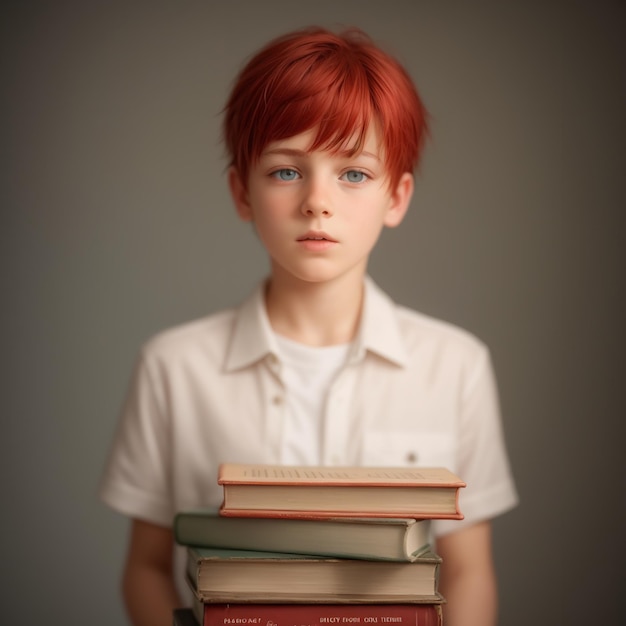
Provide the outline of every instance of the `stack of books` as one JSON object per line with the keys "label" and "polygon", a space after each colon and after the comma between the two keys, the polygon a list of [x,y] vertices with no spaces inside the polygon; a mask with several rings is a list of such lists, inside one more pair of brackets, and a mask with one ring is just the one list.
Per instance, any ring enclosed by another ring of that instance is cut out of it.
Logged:
{"label": "stack of books", "polygon": [[437,588],[441,558],[431,550],[429,533],[430,519],[462,519],[458,504],[459,489],[466,485],[454,474],[442,468],[308,467],[222,464],[218,481],[224,488],[224,499],[220,510],[181,511],[174,520],[175,540],[187,549],[187,580],[194,597],[192,609],[174,612],[174,626],[327,626],[442,626],[442,597]]}

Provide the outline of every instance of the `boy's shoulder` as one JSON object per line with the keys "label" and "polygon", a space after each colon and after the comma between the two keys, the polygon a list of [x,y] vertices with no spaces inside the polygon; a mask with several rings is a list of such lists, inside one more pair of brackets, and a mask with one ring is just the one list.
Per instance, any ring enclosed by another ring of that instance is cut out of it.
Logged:
{"label": "boy's shoulder", "polygon": [[447,370],[463,370],[476,368],[489,359],[489,352],[484,342],[471,332],[459,326],[398,303],[368,278],[362,335],[367,346],[384,357],[401,364],[421,368],[427,363],[435,366],[439,365]]}
{"label": "boy's shoulder", "polygon": [[143,345],[141,351],[144,357],[171,362],[181,358],[190,358],[195,354],[212,355],[216,356],[224,353],[236,316],[237,308],[227,308],[208,315],[172,326],[160,331],[148,339]]}
{"label": "boy's shoulder", "polygon": [[161,331],[146,341],[141,350],[141,358],[146,361],[159,363],[167,369],[181,367],[195,369],[205,367],[214,367],[229,370],[255,361],[267,352],[268,338],[268,324],[263,312],[263,303],[264,283],[260,283],[248,296],[231,307],[220,310],[206,316],[171,327]]}
{"label": "boy's shoulder", "polygon": [[469,352],[483,351],[487,348],[484,342],[471,332],[455,324],[414,309],[398,302],[368,276],[366,280],[366,294],[367,302],[366,313],[369,332],[376,334],[384,327],[391,326],[396,330],[402,343],[410,348],[429,345],[448,346],[457,350]]}
{"label": "boy's shoulder", "polygon": [[484,345],[483,341],[476,335],[470,331],[452,322],[424,313],[401,304],[396,304],[396,309],[399,321],[407,330],[411,329],[424,335],[472,345]]}
{"label": "boy's shoulder", "polygon": [[472,332],[453,323],[401,305],[396,305],[398,323],[408,347],[416,349],[436,350],[440,354],[447,354],[466,359],[472,360],[483,358],[488,355],[488,348],[485,342]]}

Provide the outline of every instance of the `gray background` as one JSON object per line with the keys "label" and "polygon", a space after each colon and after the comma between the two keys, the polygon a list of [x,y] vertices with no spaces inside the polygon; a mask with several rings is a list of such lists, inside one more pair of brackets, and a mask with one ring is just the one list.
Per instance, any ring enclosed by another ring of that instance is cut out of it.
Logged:
{"label": "gray background", "polygon": [[266,271],[265,257],[249,228],[237,221],[227,194],[219,132],[220,111],[232,78],[246,57],[272,36],[309,23],[359,25],[406,63],[434,118],[411,212],[400,229],[385,233],[372,259],[371,274],[400,302],[468,328],[490,344],[499,378],[506,434],[522,505],[495,522],[496,555],[501,587],[502,625],[625,624],[623,584],[625,483],[620,428],[624,412],[624,168],[626,81],[624,4],[614,1],[476,2],[388,0],[376,3],[319,0],[315,2],[3,2],[0,37],[2,72],[1,198],[3,410],[1,440],[1,622],[14,626],[40,624],[107,626],[126,623],[117,591],[128,522],[98,503],[95,492],[136,351],[153,332],[239,301]]}

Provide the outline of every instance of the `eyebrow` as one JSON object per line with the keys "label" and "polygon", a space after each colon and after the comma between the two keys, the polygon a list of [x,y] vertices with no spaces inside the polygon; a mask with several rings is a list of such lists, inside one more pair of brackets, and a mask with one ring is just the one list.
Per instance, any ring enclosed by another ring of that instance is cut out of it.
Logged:
{"label": "eyebrow", "polygon": [[[264,151],[264,154],[269,155],[279,155],[299,157],[303,157],[308,155],[310,151],[291,148],[284,147],[282,148],[277,148]],[[379,161],[380,159],[377,155],[368,151],[361,151],[353,155],[354,157],[365,156]],[[349,156],[349,151],[339,151],[338,154],[342,156]]]}

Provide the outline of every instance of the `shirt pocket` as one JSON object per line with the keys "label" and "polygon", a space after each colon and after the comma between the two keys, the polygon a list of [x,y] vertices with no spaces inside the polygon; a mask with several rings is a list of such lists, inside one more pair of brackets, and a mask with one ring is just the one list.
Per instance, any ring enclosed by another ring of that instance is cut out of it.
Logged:
{"label": "shirt pocket", "polygon": [[435,467],[445,467],[452,471],[456,470],[455,465],[454,442],[452,437],[445,433],[429,433],[410,431],[372,431],[364,433],[363,446],[363,465],[375,467],[404,467],[408,466]]}

